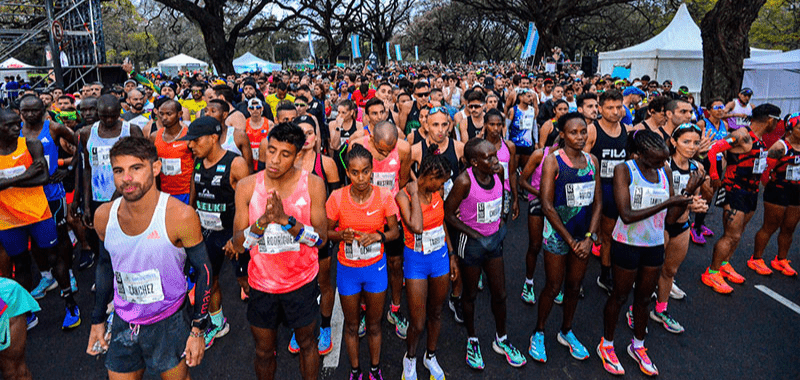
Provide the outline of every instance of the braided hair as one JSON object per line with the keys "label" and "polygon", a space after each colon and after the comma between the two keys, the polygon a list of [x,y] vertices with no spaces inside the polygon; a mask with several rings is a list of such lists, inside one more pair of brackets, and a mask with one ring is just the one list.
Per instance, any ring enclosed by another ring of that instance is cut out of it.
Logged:
{"label": "braided hair", "polygon": [[419,177],[430,175],[437,179],[450,177],[451,168],[446,158],[442,155],[436,153],[438,149],[438,145],[432,143],[428,148],[428,154],[421,160],[418,176]]}
{"label": "braided hair", "polygon": [[350,151],[346,154],[345,161],[349,167],[352,160],[358,158],[363,158],[368,160],[370,166],[372,167],[373,157],[370,151],[361,144],[353,144],[350,149]]}
{"label": "braided hair", "polygon": [[637,154],[641,155],[653,151],[661,149],[662,150],[668,150],[667,145],[663,137],[658,133],[648,130],[636,130],[628,134],[626,149],[628,155],[630,158],[633,154]]}

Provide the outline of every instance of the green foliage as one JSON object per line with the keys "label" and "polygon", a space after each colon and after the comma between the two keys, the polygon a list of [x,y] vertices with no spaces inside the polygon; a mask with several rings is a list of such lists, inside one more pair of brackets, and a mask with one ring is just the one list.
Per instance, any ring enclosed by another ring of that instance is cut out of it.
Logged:
{"label": "green foliage", "polygon": [[158,41],[147,31],[145,19],[138,12],[136,6],[129,0],[112,0],[101,3],[102,7],[107,60],[110,63],[121,63],[124,58],[130,58],[132,62],[137,63],[141,62],[147,65],[154,63],[158,58]]}
{"label": "green foliage", "polygon": [[786,51],[800,48],[800,1],[778,0],[768,0],[762,8],[757,19],[753,24],[750,31],[750,40],[751,46],[765,48],[778,49]]}

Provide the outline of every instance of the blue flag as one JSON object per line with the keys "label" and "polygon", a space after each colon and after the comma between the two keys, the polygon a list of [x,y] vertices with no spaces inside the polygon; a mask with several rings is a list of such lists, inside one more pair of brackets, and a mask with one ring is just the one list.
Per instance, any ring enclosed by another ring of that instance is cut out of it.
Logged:
{"label": "blue flag", "polygon": [[355,59],[362,58],[362,56],[360,50],[360,40],[358,35],[356,34],[355,34],[351,36],[352,58]]}
{"label": "blue flag", "polygon": [[387,61],[387,62],[391,60],[391,53],[390,42],[386,42]]}
{"label": "blue flag", "polygon": [[536,54],[536,50],[538,45],[539,38],[539,34],[533,22],[530,22],[526,39],[526,41],[521,53],[521,58],[525,59]]}
{"label": "blue flag", "polygon": [[396,44],[395,47],[396,57],[398,61],[400,61],[402,60],[401,49],[399,44]]}
{"label": "blue flag", "polygon": [[418,51],[419,51],[418,46],[415,45],[415,60],[417,61],[419,60]]}

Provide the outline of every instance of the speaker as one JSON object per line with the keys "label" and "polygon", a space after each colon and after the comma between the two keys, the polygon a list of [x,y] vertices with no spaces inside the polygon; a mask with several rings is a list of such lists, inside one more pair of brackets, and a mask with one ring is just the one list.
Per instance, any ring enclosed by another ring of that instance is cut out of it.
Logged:
{"label": "speaker", "polygon": [[586,76],[590,76],[596,73],[598,66],[598,55],[587,55],[582,57],[581,65],[581,69]]}

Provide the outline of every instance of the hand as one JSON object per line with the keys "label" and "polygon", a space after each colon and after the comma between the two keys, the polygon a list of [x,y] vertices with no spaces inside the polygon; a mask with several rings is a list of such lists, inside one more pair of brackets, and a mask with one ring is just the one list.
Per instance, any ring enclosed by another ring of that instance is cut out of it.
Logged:
{"label": "hand", "polygon": [[703,213],[707,212],[708,208],[708,204],[701,196],[697,195],[692,197],[692,200],[688,207],[689,211],[696,213]]}
{"label": "hand", "polygon": [[520,211],[518,202],[512,202],[511,206],[512,216],[512,220],[516,220],[518,218]]}
{"label": "hand", "polygon": [[250,291],[250,287],[247,276],[243,276],[245,277],[237,277],[237,281],[242,290],[244,291],[247,296],[249,296]]}
{"label": "hand", "polygon": [[700,173],[700,171],[694,170],[690,175],[690,177],[685,188],[685,191],[690,194],[694,194],[698,188],[702,185],[705,179],[705,175]]}
{"label": "hand", "polygon": [[592,240],[588,237],[576,244],[578,249],[574,251],[579,259],[586,259],[591,251],[592,249]]}
{"label": "hand", "polygon": [[108,344],[105,339],[105,323],[101,323],[97,324],[94,324],[91,326],[90,335],[87,348],[86,353],[92,356],[104,353],[108,350]]}
{"label": "hand", "polygon": [[456,257],[456,255],[450,255],[450,281],[453,282],[457,281],[460,276],[460,271],[458,265],[458,261]]}
{"label": "hand", "polygon": [[[204,355],[205,347],[205,339],[203,336],[197,337],[192,337],[190,336],[187,340],[186,347],[184,353],[185,358],[187,366],[192,367],[200,364]],[[200,331],[196,328],[191,329],[196,332]]]}
{"label": "hand", "polygon": [[381,235],[377,233],[372,233],[370,234],[362,234],[356,237],[356,239],[362,247],[367,247],[375,243],[380,243],[382,239]]}
{"label": "hand", "polygon": [[340,232],[340,234],[342,241],[343,241],[347,244],[351,244],[354,239],[355,241],[355,232],[352,228],[348,228]]}
{"label": "hand", "polygon": [[231,259],[238,260],[238,255],[239,257],[240,252],[237,251],[233,243],[233,239],[231,239],[224,245],[223,250],[228,258]]}
{"label": "hand", "polygon": [[702,135],[699,147],[699,152],[708,152],[714,143],[713,139],[708,135],[709,128],[705,128]]}
{"label": "hand", "polygon": [[127,74],[131,73],[134,70],[133,65],[133,64],[128,61],[125,61],[122,65],[122,70]]}
{"label": "hand", "polygon": [[722,183],[721,179],[712,179],[711,181],[711,185],[713,189],[718,189],[722,187]]}
{"label": "hand", "polygon": [[69,206],[69,213],[72,219],[77,220],[79,220],[78,209],[78,200],[74,200]]}
{"label": "hand", "polygon": [[68,170],[64,169],[59,169],[54,172],[54,173],[49,179],[49,183],[53,184],[62,182],[67,176],[68,172]]}
{"label": "hand", "polygon": [[668,207],[675,207],[673,206],[682,207],[687,205],[692,201],[692,197],[688,197],[681,195],[677,195],[670,197],[667,201]]}
{"label": "hand", "polygon": [[82,219],[83,223],[85,227],[90,229],[94,229],[93,220],[93,213],[89,207],[88,206],[83,210],[84,212]]}

